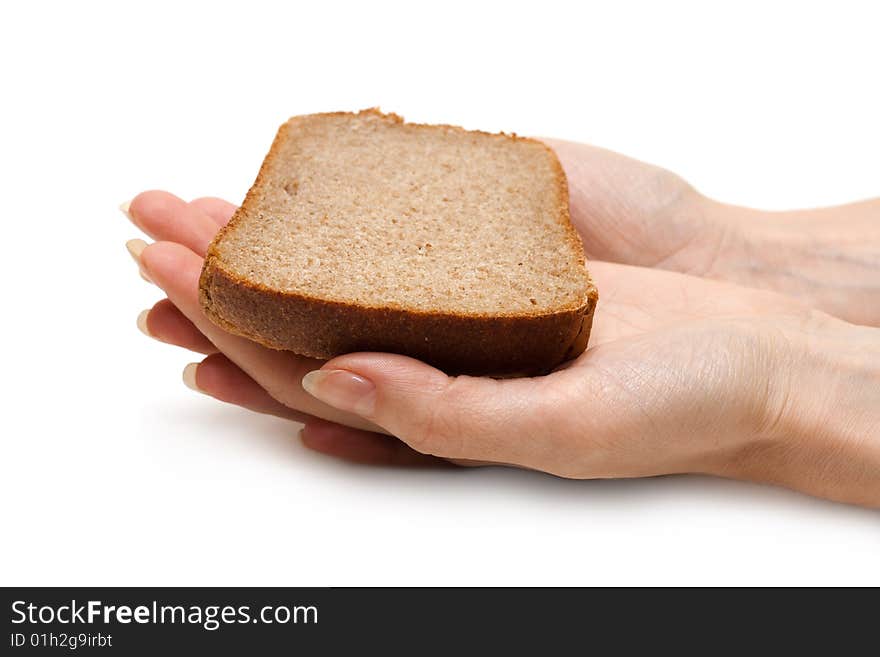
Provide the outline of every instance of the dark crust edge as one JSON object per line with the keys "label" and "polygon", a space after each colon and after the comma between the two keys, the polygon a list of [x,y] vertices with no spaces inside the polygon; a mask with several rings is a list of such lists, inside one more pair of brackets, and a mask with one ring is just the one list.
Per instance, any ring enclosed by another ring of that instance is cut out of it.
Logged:
{"label": "dark crust edge", "polygon": [[321,359],[358,351],[378,351],[404,354],[424,361],[449,373],[496,376],[540,375],[580,354],[587,346],[595,303],[594,299],[584,306],[551,314],[494,317],[461,315],[363,307],[275,291],[243,283],[208,259],[200,283],[200,303],[209,319],[228,332],[242,336],[274,349],[291,351],[304,356]]}
{"label": "dark crust edge", "polygon": [[[586,270],[582,241],[570,221],[567,178],[554,151],[541,141],[503,133],[497,135],[450,126],[431,126],[537,143],[549,152],[556,176],[559,220],[565,227],[570,247],[577,250],[586,285],[583,301],[550,313],[499,315],[446,314],[399,308],[379,308],[316,298],[274,290],[239,277],[223,268],[216,246],[249,209],[268,169],[292,125],[303,117],[295,117],[280,127],[255,181],[241,206],[210,244],[199,281],[199,301],[207,317],[224,330],[278,350],[288,350],[304,356],[325,359],[356,351],[380,351],[412,355],[449,373],[497,376],[540,375],[581,354],[587,346],[598,294]],[[403,118],[372,109],[359,111],[402,124]],[[348,112],[334,112],[327,115],[346,116]]]}

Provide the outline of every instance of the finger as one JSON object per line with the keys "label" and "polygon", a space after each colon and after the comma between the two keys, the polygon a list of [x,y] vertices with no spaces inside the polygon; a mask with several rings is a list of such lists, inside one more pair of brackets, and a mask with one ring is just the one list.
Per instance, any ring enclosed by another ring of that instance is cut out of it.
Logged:
{"label": "finger", "polygon": [[396,438],[386,435],[357,429],[321,420],[314,420],[306,423],[301,434],[302,443],[310,449],[344,460],[362,464],[416,467],[434,467],[451,465],[448,461],[418,452]]}
{"label": "finger", "polygon": [[199,363],[191,363],[184,369],[184,381],[187,386],[221,401],[239,406],[255,412],[264,413],[299,422],[313,421],[313,416],[290,409],[273,398],[254,380],[222,354],[216,353],[209,356]]}
{"label": "finger", "polygon": [[321,366],[323,361],[298,356],[290,352],[282,352],[266,348],[254,342],[227,332],[214,325],[201,310],[198,299],[198,281],[203,261],[189,249],[179,244],[168,242],[157,242],[144,248],[140,255],[140,265],[157,285],[164,290],[170,300],[218,349],[256,381],[275,399],[291,408],[333,421],[369,430],[378,430],[374,424],[347,413],[343,413],[320,402],[303,390],[300,383],[306,373]]}
{"label": "finger", "polygon": [[464,376],[451,378],[439,370],[411,358],[391,354],[359,353],[335,358],[305,377],[302,385],[313,395],[336,408],[356,414],[382,427],[421,453],[448,458],[501,462],[550,469],[554,465],[545,453],[552,448],[564,395],[558,395],[556,381],[567,375],[562,372],[539,378],[500,380]]}
{"label": "finger", "polygon": [[176,242],[185,246],[198,255],[204,255],[208,246],[218,230],[218,223],[198,206],[191,205],[170,193],[162,191],[147,191],[136,196],[128,205],[127,214],[134,224],[156,240]]}
{"label": "finger", "polygon": [[137,323],[139,328],[148,336],[165,343],[181,347],[198,353],[209,354],[215,353],[217,349],[194,324],[179,311],[169,299],[163,299],[155,304],[151,309],[144,311],[139,315]]}
{"label": "finger", "polygon": [[301,434],[301,438],[305,446],[316,451],[352,462],[374,465],[422,466],[455,465],[466,467],[501,465],[497,463],[459,459],[444,459],[419,453],[398,439],[384,434],[356,429],[335,423],[316,419],[306,423]]}
{"label": "finger", "polygon": [[198,209],[207,215],[221,227],[227,223],[237,209],[235,205],[219,198],[211,197],[203,197],[191,201],[189,205]]}

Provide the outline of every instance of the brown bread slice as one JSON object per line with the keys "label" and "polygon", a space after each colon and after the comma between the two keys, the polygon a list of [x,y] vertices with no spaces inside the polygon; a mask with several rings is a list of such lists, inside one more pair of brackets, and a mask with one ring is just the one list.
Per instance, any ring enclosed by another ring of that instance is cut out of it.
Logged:
{"label": "brown bread slice", "polygon": [[569,220],[567,180],[554,153],[540,141],[468,131],[456,127],[408,124],[396,115],[367,110],[355,114],[335,113],[295,117],[282,126],[245,201],[209,247],[200,282],[200,300],[206,315],[223,328],[271,347],[321,359],[362,350],[402,353],[421,359],[449,372],[500,376],[543,373],[586,349],[597,293],[586,270],[581,242]]}

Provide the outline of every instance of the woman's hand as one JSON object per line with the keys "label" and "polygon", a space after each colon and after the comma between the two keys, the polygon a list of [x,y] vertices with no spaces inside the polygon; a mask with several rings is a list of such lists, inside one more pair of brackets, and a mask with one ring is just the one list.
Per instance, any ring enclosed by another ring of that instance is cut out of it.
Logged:
{"label": "woman's hand", "polygon": [[[699,316],[668,322],[645,307],[641,330],[631,332],[600,323],[598,344],[563,369],[543,377],[502,380],[463,376],[451,377],[414,359],[388,354],[360,353],[336,357],[305,377],[303,386],[320,400],[375,424],[404,442],[416,454],[428,454],[458,462],[501,463],[539,470],[570,478],[636,477],[689,472],[776,483],[830,499],[880,507],[880,331],[850,326],[826,315],[780,304],[775,310],[764,305],[771,299],[750,299],[746,291],[729,308],[700,309]],[[371,444],[364,431],[318,425],[319,441],[343,441],[348,451],[358,443]],[[735,296],[735,288],[718,291]]]}
{"label": "woman's hand", "polygon": [[[822,362],[825,353],[840,353],[840,343],[852,348],[848,326],[785,297],[663,271],[594,262],[590,266],[602,294],[601,311],[596,316],[590,349],[566,368],[546,377],[500,381],[468,377],[452,378],[413,359],[382,354],[351,354],[325,363],[273,351],[221,331],[205,319],[197,304],[197,281],[203,250],[232,207],[204,199],[188,204],[162,192],[139,195],[130,208],[131,217],[149,234],[168,241],[145,247],[138,254],[143,272],[165,290],[174,306],[162,301],[145,319],[149,334],[171,343],[219,351],[189,373],[199,389],[222,400],[306,422],[302,440],[312,448],[353,460],[384,463],[431,463],[439,457],[461,463],[482,462],[508,463],[571,477],[639,476],[677,472],[707,472],[733,477],[774,481],[816,494],[869,504],[878,502],[877,438],[853,439],[846,431],[878,432],[877,419],[869,413],[853,424],[834,412],[825,417],[820,409],[856,399],[858,409],[880,406],[876,373],[848,371]],[[864,344],[876,348],[876,337],[859,335]],[[828,399],[805,400],[803,390]],[[400,441],[364,429],[376,429],[395,435]],[[299,386],[307,372],[320,369],[304,378],[311,396]],[[839,430],[822,422],[837,417]]]}
{"label": "woman's hand", "polygon": [[722,204],[701,195],[680,177],[668,171],[596,147],[562,141],[546,140],[558,153],[569,180],[572,219],[581,234],[588,258],[669,270],[770,290],[801,298],[806,304],[855,323],[880,326],[880,199],[836,207],[786,212],[767,212]]}
{"label": "woman's hand", "polygon": [[138,318],[138,324],[145,333],[159,340],[209,355],[197,370],[191,366],[185,373],[185,382],[222,400],[253,410],[300,421],[308,420],[314,415],[330,420],[346,422],[354,427],[375,428],[371,424],[325,406],[304,392],[299,385],[290,386],[290,381],[298,381],[308,372],[320,366],[322,362],[289,353],[272,350],[218,328],[203,314],[198,301],[198,282],[205,252],[213,236],[231,217],[234,206],[218,199],[200,199],[189,204],[166,192],[147,192],[138,196],[124,210],[131,220],[149,235],[161,241],[149,246],[141,240],[132,240],[126,245],[139,265],[142,276],[162,289],[168,297]]}

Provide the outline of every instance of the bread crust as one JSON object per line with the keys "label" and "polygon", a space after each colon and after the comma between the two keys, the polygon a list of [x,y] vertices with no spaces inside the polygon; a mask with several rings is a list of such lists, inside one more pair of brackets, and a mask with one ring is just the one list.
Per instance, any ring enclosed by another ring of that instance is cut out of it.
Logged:
{"label": "bread crust", "polygon": [[[570,248],[580,255],[579,264],[587,281],[583,300],[552,312],[490,315],[431,312],[401,307],[373,307],[312,297],[294,292],[282,292],[240,277],[225,268],[216,246],[253,204],[268,169],[292,125],[299,119],[294,117],[280,128],[256,179],[240,208],[209,246],[199,284],[199,301],[208,318],[223,329],[274,349],[291,351],[304,356],[325,359],[356,351],[378,351],[404,354],[424,361],[452,374],[511,376],[543,374],[586,350],[598,295],[586,271],[581,240],[570,221],[567,178],[554,152],[544,143],[510,134],[505,137],[539,144],[551,154],[557,188],[557,216],[565,228]],[[400,123],[403,118],[371,109],[361,111]],[[465,132],[462,128],[442,126]]]}

